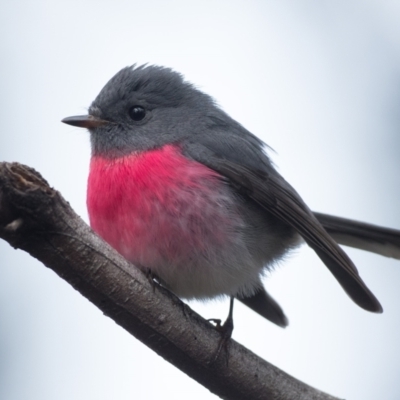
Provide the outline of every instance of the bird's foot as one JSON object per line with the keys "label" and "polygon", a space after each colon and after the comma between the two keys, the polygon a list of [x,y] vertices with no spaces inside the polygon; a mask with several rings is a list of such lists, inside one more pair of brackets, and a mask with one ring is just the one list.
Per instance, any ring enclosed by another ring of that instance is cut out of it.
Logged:
{"label": "bird's foot", "polygon": [[159,278],[148,268],[144,268],[145,273],[146,277],[151,285],[153,289],[153,294],[155,291],[156,286],[159,284]]}
{"label": "bird's foot", "polygon": [[232,313],[233,309],[233,298],[231,298],[229,315],[223,325],[221,325],[221,319],[208,319],[208,321],[215,323],[215,327],[221,334],[221,336],[216,353],[210,363],[210,364],[214,364],[220,356],[222,349],[224,349],[226,358],[226,366],[228,366],[229,357],[228,346],[229,341],[231,338],[234,326]]}

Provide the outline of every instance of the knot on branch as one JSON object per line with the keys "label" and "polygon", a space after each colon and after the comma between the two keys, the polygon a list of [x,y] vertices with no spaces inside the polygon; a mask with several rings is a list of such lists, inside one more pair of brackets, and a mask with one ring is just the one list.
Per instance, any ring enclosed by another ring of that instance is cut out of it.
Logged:
{"label": "knot on branch", "polygon": [[4,162],[0,164],[0,230],[6,236],[14,234],[21,229],[28,230],[31,222],[37,219],[38,215],[43,215],[43,211],[48,215],[51,211],[54,198],[58,196],[58,192],[50,187],[47,181],[36,171],[32,168],[18,163],[10,163]]}
{"label": "knot on branch", "polygon": [[11,182],[14,188],[23,192],[30,191],[41,190],[51,196],[55,191],[51,189],[47,181],[34,169],[30,167],[15,162],[13,163],[0,163],[0,179],[3,177]]}

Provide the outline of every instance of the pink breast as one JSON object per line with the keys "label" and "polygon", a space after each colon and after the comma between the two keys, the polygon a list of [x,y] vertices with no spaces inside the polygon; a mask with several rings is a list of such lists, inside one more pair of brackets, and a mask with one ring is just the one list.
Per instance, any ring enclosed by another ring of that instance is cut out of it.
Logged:
{"label": "pink breast", "polygon": [[188,159],[181,154],[179,146],[167,145],[160,149],[131,155],[112,160],[96,156],[92,158],[88,183],[87,203],[91,225],[94,230],[130,261],[149,268],[165,263],[183,265],[199,253],[206,254],[209,248],[224,247],[234,233],[233,225],[231,220],[233,209],[227,210],[232,200],[228,198],[228,190],[218,174],[201,164]]}

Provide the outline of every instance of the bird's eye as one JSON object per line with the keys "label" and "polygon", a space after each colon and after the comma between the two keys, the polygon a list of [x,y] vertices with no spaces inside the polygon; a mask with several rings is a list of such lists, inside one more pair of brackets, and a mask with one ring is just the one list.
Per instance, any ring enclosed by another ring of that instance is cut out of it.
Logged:
{"label": "bird's eye", "polygon": [[138,121],[142,120],[145,116],[146,114],[146,110],[142,107],[138,105],[134,105],[136,106],[132,106],[129,110],[129,115],[134,121]]}

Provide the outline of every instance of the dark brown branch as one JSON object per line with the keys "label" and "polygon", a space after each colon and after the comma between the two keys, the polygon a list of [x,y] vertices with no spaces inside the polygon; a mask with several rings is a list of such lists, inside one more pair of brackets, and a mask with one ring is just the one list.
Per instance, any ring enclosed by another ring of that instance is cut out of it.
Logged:
{"label": "dark brown branch", "polygon": [[233,340],[229,341],[229,360],[222,354],[215,363],[210,363],[218,346],[220,336],[213,326],[202,318],[168,291],[159,286],[153,287],[143,273],[128,262],[95,234],[76,214],[57,191],[49,187],[46,181],[33,169],[16,163],[0,163],[0,237],[9,242],[13,247],[25,250],[54,271],[116,322],[162,357],[222,398],[229,399],[259,399],[282,400],[289,399],[304,400],[317,399],[326,400],[335,398],[314,389],[299,381],[260,358]]}

